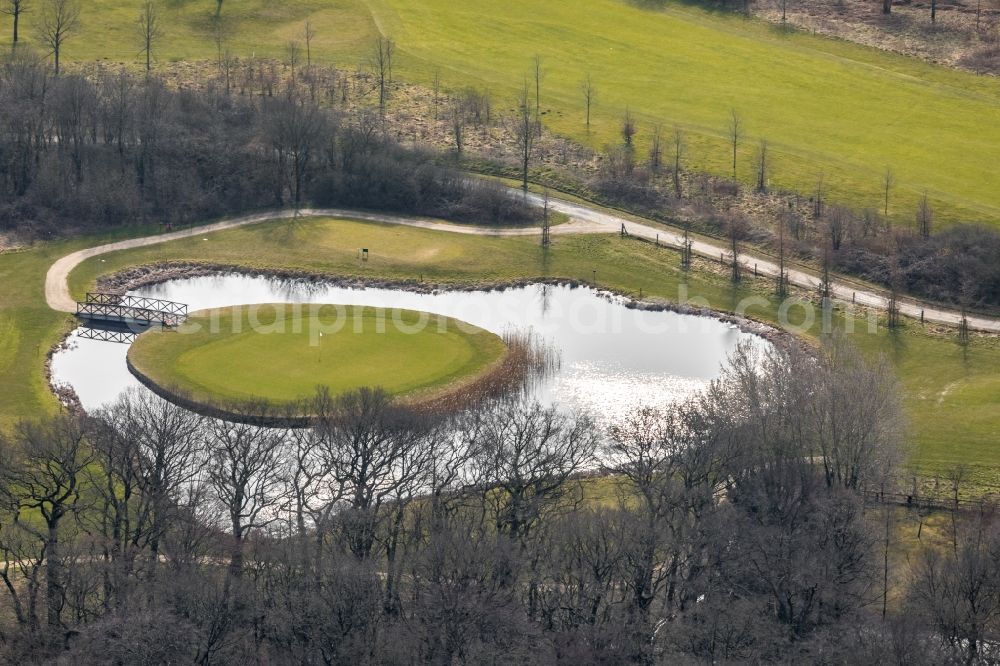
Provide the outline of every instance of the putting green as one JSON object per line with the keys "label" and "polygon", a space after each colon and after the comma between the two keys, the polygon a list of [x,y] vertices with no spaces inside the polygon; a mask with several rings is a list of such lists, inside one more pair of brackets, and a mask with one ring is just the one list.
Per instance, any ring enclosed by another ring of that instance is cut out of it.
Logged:
{"label": "putting green", "polygon": [[380,387],[399,399],[413,402],[435,398],[460,389],[496,366],[506,353],[506,346],[498,336],[458,320],[422,312],[354,306],[269,304],[226,308],[196,312],[177,330],[154,330],[140,335],[127,354],[132,371],[147,383],[169,395],[198,404],[216,405],[264,399],[281,406],[311,396],[319,386],[327,386],[334,395],[362,387]]}

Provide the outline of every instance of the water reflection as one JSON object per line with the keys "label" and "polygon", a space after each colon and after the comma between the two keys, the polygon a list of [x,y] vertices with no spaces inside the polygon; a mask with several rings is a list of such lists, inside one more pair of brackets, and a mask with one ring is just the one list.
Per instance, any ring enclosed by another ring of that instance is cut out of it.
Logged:
{"label": "water reflection", "polygon": [[[278,302],[301,303],[327,303],[421,310],[460,319],[496,333],[531,332],[560,353],[560,367],[533,389],[540,401],[590,410],[600,422],[640,404],[661,405],[687,397],[718,375],[722,364],[741,339],[757,339],[729,324],[706,317],[629,309],[621,300],[589,289],[535,284],[501,291],[452,291],[424,294],[392,289],[338,287],[306,281],[293,281],[235,275],[181,279],[137,290],[133,294],[187,303],[191,311],[231,305]],[[127,346],[87,339],[80,329],[70,336],[67,347],[54,355],[52,365],[53,383],[72,385],[86,410],[92,410],[111,403],[125,388],[140,386],[124,365]]]}

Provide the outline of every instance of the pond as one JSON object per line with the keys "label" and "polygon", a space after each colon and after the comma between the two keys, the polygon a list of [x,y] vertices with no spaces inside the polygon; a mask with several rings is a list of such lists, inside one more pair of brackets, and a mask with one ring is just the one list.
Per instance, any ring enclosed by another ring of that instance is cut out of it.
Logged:
{"label": "pond", "polygon": [[[262,303],[325,303],[419,310],[456,318],[501,335],[510,332],[531,333],[557,353],[560,366],[530,389],[540,402],[589,411],[598,421],[605,422],[639,405],[666,405],[694,394],[719,374],[729,354],[743,339],[765,344],[762,339],[731,324],[710,317],[628,308],[624,299],[588,288],[538,284],[492,291],[444,291],[429,293],[383,288],[355,288],[298,280],[288,280],[235,274],[179,279],[135,290],[132,294],[186,303],[192,311],[214,307]],[[71,334],[65,347],[54,354],[52,361],[52,384],[71,386],[88,412],[112,403],[124,389],[141,386],[126,367],[127,345],[83,338],[79,329]]]}

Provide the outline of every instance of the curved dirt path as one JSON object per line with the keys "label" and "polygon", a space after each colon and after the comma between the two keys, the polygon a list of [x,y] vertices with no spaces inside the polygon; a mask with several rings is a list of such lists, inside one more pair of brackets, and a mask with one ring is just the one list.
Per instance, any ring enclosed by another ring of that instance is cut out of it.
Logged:
{"label": "curved dirt path", "polygon": [[[160,234],[114,242],[73,252],[57,260],[47,272],[45,283],[45,295],[48,306],[54,310],[71,313],[76,313],[76,302],[71,295],[68,283],[69,274],[86,259],[117,251],[143,247],[283,218],[291,218],[297,215],[293,209],[287,209],[256,214],[229,219],[207,225]],[[340,217],[348,219],[406,226],[471,235],[488,236],[525,236],[538,235],[541,231],[536,228],[498,228],[452,224],[416,217],[370,213],[339,209],[299,209],[298,217]],[[552,227],[552,234],[593,233],[604,233],[608,231],[607,225],[580,219],[573,219],[568,223]]]}
{"label": "curved dirt path", "polygon": [[[62,257],[51,266],[46,276],[45,293],[47,304],[54,310],[72,313],[76,311],[76,303],[69,292],[68,275],[84,260],[107,253],[157,244],[295,215],[295,210],[281,210],[239,217],[204,226],[151,236],[120,241],[78,251]],[[570,222],[552,227],[552,234],[618,234],[624,226],[628,234],[680,248],[683,242],[682,234],[666,227],[655,227],[579,204],[553,198],[549,202],[550,209],[569,216]],[[541,231],[536,228],[499,229],[451,224],[415,217],[369,213],[338,209],[303,209],[298,212],[299,217],[341,217],[364,221],[401,225],[462,234],[488,236],[521,236],[538,235]],[[961,312],[914,301],[899,301],[899,310],[904,315],[918,320],[922,315],[926,321],[958,325],[961,320]],[[835,280],[831,286],[834,298],[842,301],[882,309],[887,309],[887,299],[882,294]],[[743,254],[740,261],[746,270],[776,278],[780,269],[773,261]],[[819,290],[820,278],[793,268],[786,268],[789,282],[799,287]],[[712,259],[729,254],[724,246],[701,240],[693,240],[693,252]],[[1000,334],[1000,319],[970,315],[967,322],[972,329]],[[533,205],[542,206],[542,197],[530,193],[527,198]]]}

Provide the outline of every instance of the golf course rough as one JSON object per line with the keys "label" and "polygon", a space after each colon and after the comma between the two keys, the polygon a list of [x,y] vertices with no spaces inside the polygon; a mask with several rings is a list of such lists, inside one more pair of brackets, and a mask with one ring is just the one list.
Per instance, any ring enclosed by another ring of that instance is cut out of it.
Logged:
{"label": "golf course rough", "polygon": [[459,391],[502,363],[508,348],[499,336],[456,319],[417,311],[341,305],[264,304],[221,308],[196,312],[178,329],[155,329],[140,335],[128,352],[129,369],[149,387],[167,397],[178,397],[182,403],[209,407],[265,400],[277,408],[310,398],[321,385],[336,395],[364,387],[380,387],[401,402],[416,404]]}

